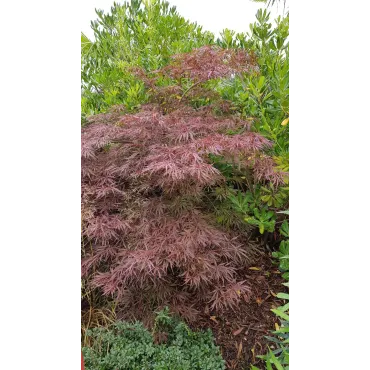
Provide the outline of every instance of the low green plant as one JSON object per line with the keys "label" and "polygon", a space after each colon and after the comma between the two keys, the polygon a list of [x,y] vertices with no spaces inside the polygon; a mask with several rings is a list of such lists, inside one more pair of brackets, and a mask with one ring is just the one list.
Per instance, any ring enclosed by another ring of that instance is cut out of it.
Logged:
{"label": "low green plant", "polygon": [[270,184],[266,186],[262,186],[261,189],[262,194],[261,199],[264,202],[270,207],[278,208],[284,205],[288,196],[288,188],[286,187],[275,188],[272,183],[268,183]]}
{"label": "low green plant", "polygon": [[275,226],[276,216],[274,212],[262,204],[263,196],[261,196],[261,190],[266,188],[262,187],[260,188],[256,188],[256,191],[253,193],[249,191],[243,193],[241,192],[234,194],[230,191],[228,198],[232,205],[235,211],[239,213],[243,217],[244,221],[253,226],[257,226],[262,235],[265,231],[270,232],[274,232]]}
{"label": "low green plant", "polygon": [[[289,171],[289,152],[285,152],[278,156],[274,157],[274,159],[277,165],[277,168],[282,171],[288,173]],[[289,178],[285,179],[288,180],[288,179]],[[287,180],[286,182],[288,182]]]}
{"label": "low green plant", "polygon": [[256,206],[257,208],[256,198],[252,192],[248,191],[243,193],[239,191],[237,194],[233,194],[230,190],[228,197],[228,198],[231,202],[235,210],[236,211],[242,214],[247,214],[252,211]]}
{"label": "low green plant", "polygon": [[267,208],[257,209],[259,208],[254,208],[253,212],[253,216],[249,216],[245,218],[245,221],[250,224],[258,227],[261,234],[265,231],[269,232],[273,232],[275,227],[275,215],[273,211],[269,211]]}
{"label": "low green plant", "polygon": [[281,241],[279,248],[279,250],[272,253],[272,256],[279,260],[279,268],[283,273],[282,277],[288,280],[289,278],[289,224],[287,220],[284,220],[280,228],[280,234],[283,236],[287,238],[287,239]]}
{"label": "low green plant", "polygon": [[[271,310],[278,317],[280,321],[280,325],[277,325],[276,330],[272,332],[272,336],[265,336],[271,343],[267,354],[259,356],[257,356],[265,361],[265,370],[289,370],[289,313],[288,315],[289,307],[289,302],[283,305]],[[289,299],[289,294],[285,293],[280,293],[276,296],[286,301],[290,300]],[[252,364],[250,370],[261,370],[253,365]],[[289,282],[282,284],[288,287]]]}
{"label": "low green plant", "polygon": [[222,370],[226,368],[219,349],[215,344],[210,330],[203,332],[194,332],[184,323],[169,315],[167,308],[157,314],[153,331],[149,332],[141,322],[132,323],[118,321],[108,328],[94,328],[87,333],[92,339],[92,347],[83,347],[83,353],[86,370],[217,370]]}
{"label": "low green plant", "polygon": [[[271,342],[271,346],[268,351],[268,353],[260,357],[265,361],[266,369],[269,370],[289,370],[289,302],[284,302],[289,301],[289,293],[278,293],[277,297],[283,300],[284,304],[271,310],[277,317],[280,321],[280,325],[277,325],[276,330],[272,332],[272,336],[265,336]],[[273,256],[279,260],[279,268],[284,272],[283,276],[287,281],[289,278],[289,239],[281,241],[279,252],[274,252]],[[280,228],[280,234],[285,237],[289,238],[289,224],[287,220],[284,220]],[[250,370],[259,370],[258,368],[252,365]],[[278,213],[289,214],[289,211],[282,211]],[[289,288],[289,282],[287,282],[282,284]]]}

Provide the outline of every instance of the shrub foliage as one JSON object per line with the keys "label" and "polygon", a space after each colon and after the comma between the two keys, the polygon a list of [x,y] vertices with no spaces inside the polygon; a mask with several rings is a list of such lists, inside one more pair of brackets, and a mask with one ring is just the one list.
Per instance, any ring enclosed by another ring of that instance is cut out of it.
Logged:
{"label": "shrub foliage", "polygon": [[[249,286],[237,276],[238,269],[242,268],[249,262],[254,250],[245,233],[235,230],[222,228],[217,225],[212,202],[216,189],[225,186],[227,179],[223,173],[213,165],[212,156],[221,156],[226,161],[251,172],[256,182],[282,181],[281,173],[273,171],[271,159],[263,153],[272,143],[259,134],[250,131],[248,122],[233,116],[215,116],[208,108],[196,110],[184,104],[167,114],[156,104],[148,104],[135,114],[125,114],[116,122],[117,116],[106,117],[106,122],[99,117],[90,119],[90,124],[82,129],[82,205],[83,235],[91,250],[83,261],[83,274],[93,274],[92,285],[101,288],[105,294],[115,296],[123,307],[144,310],[166,304],[189,319],[197,312],[192,306],[197,303],[209,303],[212,310],[235,305],[241,296],[249,292]],[[213,57],[213,48],[206,48],[175,58],[174,70],[179,71],[178,61],[184,61],[183,70],[205,79],[202,69],[195,62],[188,66],[189,59],[200,53],[203,59]],[[217,50],[220,67],[216,68],[221,76],[249,66],[247,62],[224,67],[225,51]]]}
{"label": "shrub foliage", "polygon": [[134,110],[146,100],[143,84],[130,71],[130,67],[139,67],[147,71],[153,71],[164,66],[173,54],[190,51],[194,48],[213,42],[213,33],[205,32],[195,23],[189,22],[179,15],[175,7],[171,7],[167,1],[155,0],[130,0],[120,4],[114,3],[109,13],[105,13],[101,10],[97,10],[97,20],[91,22],[95,40],[90,40],[83,34],[81,38],[82,92],[82,114],[88,115],[106,111],[111,106],[117,104],[123,104],[127,110]]}
{"label": "shrub foliage", "polygon": [[157,315],[155,331],[151,334],[139,321],[133,324],[118,321],[109,328],[96,328],[88,332],[94,345],[83,349],[86,370],[204,370],[223,370],[225,366],[218,347],[214,343],[211,331],[201,332],[193,332],[182,322],[177,321],[168,316],[168,312],[164,310]]}

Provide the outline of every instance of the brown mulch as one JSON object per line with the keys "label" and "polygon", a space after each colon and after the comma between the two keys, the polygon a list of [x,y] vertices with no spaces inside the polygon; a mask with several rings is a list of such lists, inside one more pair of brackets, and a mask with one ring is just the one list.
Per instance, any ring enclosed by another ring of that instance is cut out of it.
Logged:
{"label": "brown mulch", "polygon": [[224,358],[228,369],[239,370],[249,369],[251,364],[264,369],[263,361],[256,356],[263,355],[267,353],[267,346],[274,347],[272,343],[265,338],[266,334],[271,336],[270,330],[275,330],[275,323],[280,323],[274,314],[270,309],[281,305],[282,301],[274,296],[278,293],[282,292],[286,289],[282,284],[284,281],[276,265],[273,265],[271,259],[268,255],[263,255],[254,265],[243,272],[244,279],[250,282],[252,293],[248,298],[244,296],[236,310],[226,310],[222,315],[215,316],[206,309],[203,316],[197,327],[207,328],[211,328],[216,340],[216,344],[220,346]]}

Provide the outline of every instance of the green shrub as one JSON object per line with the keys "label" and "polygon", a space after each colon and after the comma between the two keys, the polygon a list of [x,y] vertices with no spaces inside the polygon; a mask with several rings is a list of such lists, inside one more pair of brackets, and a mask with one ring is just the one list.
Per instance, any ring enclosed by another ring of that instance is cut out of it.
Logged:
{"label": "green shrub", "polygon": [[225,47],[241,48],[253,51],[257,57],[259,68],[259,73],[246,75],[240,74],[227,81],[221,81],[217,89],[224,99],[232,101],[234,110],[245,117],[254,116],[254,128],[265,136],[273,141],[275,145],[273,149],[279,160],[288,156],[289,136],[288,120],[289,114],[289,15],[275,19],[275,28],[270,20],[270,13],[265,10],[259,9],[256,15],[256,22],[250,25],[250,33],[238,34],[234,37],[234,32],[226,30],[217,41],[220,46]]}
{"label": "green shrub", "polygon": [[146,71],[153,71],[168,63],[171,55],[189,51],[200,46],[213,43],[213,34],[209,32],[204,32],[201,27],[186,20],[178,14],[175,7],[171,7],[167,1],[157,0],[130,0],[119,4],[114,2],[109,13],[105,13],[101,10],[96,10],[97,19],[90,24],[94,34],[94,40],[90,40],[82,33],[81,38],[82,113],[88,115],[104,112],[113,105],[123,104],[130,111],[138,109],[148,98],[142,82],[132,74],[131,67],[141,67]]}
{"label": "green shrub", "polygon": [[[217,42],[221,47],[245,49],[249,52],[253,52],[257,59],[258,69],[257,73],[237,73],[231,78],[217,81],[214,88],[222,98],[230,102],[230,111],[251,123],[251,129],[261,134],[272,142],[273,146],[267,154],[273,156],[268,160],[261,158],[260,163],[256,161],[254,172],[242,170],[238,164],[222,163],[222,158],[216,158],[215,165],[224,175],[227,179],[229,188],[224,191],[225,196],[221,199],[218,211],[218,221],[228,226],[242,220],[248,225],[258,228],[261,234],[272,233],[276,230],[276,213],[288,206],[289,198],[289,60],[289,15],[277,18],[274,25],[267,10],[259,9],[256,15],[256,22],[250,25],[250,33],[236,33],[231,30],[224,30]],[[270,181],[261,184],[257,179],[256,168],[270,169]],[[283,261],[288,249],[288,241],[281,243],[279,258],[286,271],[287,261]]]}
{"label": "green shrub", "polygon": [[83,352],[86,370],[207,370],[223,370],[225,366],[218,347],[214,343],[211,331],[201,332],[192,332],[186,324],[169,316],[167,308],[158,313],[152,334],[139,321],[133,324],[125,322],[117,322],[109,328],[97,328],[90,330],[88,334],[92,340],[92,347],[84,347]]}

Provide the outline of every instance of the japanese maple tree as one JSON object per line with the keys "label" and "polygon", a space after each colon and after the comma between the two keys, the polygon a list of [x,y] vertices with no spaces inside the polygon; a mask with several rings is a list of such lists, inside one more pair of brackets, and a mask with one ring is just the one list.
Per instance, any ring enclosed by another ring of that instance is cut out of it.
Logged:
{"label": "japanese maple tree", "polygon": [[[209,107],[193,109],[185,98],[187,91],[175,100],[172,95],[178,96],[181,79],[188,78],[201,89],[206,90],[202,84],[213,78],[224,78],[236,73],[257,72],[252,57],[244,51],[231,51],[209,46],[173,58],[172,63],[159,71],[157,76],[146,77],[146,83],[152,87],[152,104],[147,104],[136,114],[114,114],[91,117],[87,126],[82,129],[82,230],[85,254],[82,263],[83,275],[88,276],[91,285],[101,289],[104,294],[113,296],[129,316],[140,317],[160,306],[167,305],[187,319],[193,319],[197,313],[196,305],[207,303],[212,311],[237,304],[241,296],[249,294],[250,288],[237,272],[249,264],[257,248],[249,242],[248,234],[238,229],[219,226],[212,208],[214,190],[225,185],[226,178],[214,165],[212,158],[218,156],[252,172],[256,182],[270,181],[277,185],[283,183],[283,176],[274,167],[274,161],[264,152],[272,145],[266,138],[250,130],[250,123],[226,113],[217,117]],[[164,111],[157,94],[162,90],[156,87],[159,75],[166,75],[176,82],[164,98],[169,103],[176,101],[170,110]]]}

